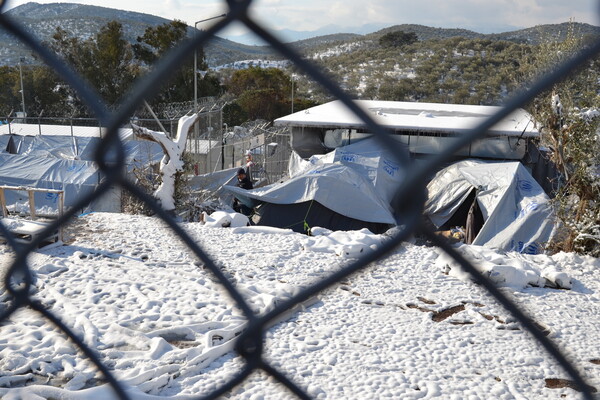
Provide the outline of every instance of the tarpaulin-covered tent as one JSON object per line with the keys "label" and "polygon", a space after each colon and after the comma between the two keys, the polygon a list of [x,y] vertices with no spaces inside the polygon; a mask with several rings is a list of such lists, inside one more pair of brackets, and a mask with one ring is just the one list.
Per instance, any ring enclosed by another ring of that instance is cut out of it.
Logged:
{"label": "tarpaulin-covered tent", "polygon": [[[65,160],[56,158],[0,154],[0,176],[3,185],[17,187],[27,187],[63,190],[65,206],[70,207],[82,196],[94,190],[100,181],[100,174],[93,162],[85,161]],[[43,210],[57,211],[57,196],[43,193],[37,193],[35,199],[36,208]],[[10,190],[5,192],[6,203],[15,207],[15,211],[19,211],[19,204],[25,206],[28,202],[28,196],[26,192]],[[98,199],[95,205],[100,206],[102,200]]]}
{"label": "tarpaulin-covered tent", "polygon": [[428,199],[425,205],[424,212],[438,229],[449,224],[459,224],[465,221],[467,212],[475,205],[480,210],[483,224],[478,230],[472,244],[481,245],[512,251],[534,254],[541,252],[543,245],[551,239],[554,233],[555,223],[549,197],[520,162],[487,162],[476,160],[465,160],[453,164],[438,172],[428,185]]}
{"label": "tarpaulin-covered tent", "polygon": [[[0,185],[65,190],[65,207],[71,207],[80,196],[96,188],[103,176],[94,162],[96,149],[104,132],[103,128],[70,126],[22,124],[12,124],[0,127]],[[126,169],[130,171],[137,166],[158,163],[165,154],[158,143],[141,140],[136,140],[131,129],[119,129],[119,136],[123,141]],[[104,196],[96,200],[85,210],[119,212],[121,208],[121,193],[119,187],[114,187]],[[6,192],[6,200],[8,205],[18,211],[19,206],[27,196],[25,192],[17,192],[13,190]],[[35,197],[36,208],[52,207],[53,198],[37,193]],[[117,151],[108,151],[103,160],[109,164],[117,160]]]}
{"label": "tarpaulin-covered tent", "polygon": [[[52,157],[61,159],[72,160],[94,161],[95,156],[94,152],[101,140],[99,137],[54,135],[38,135],[34,136],[6,135],[0,134],[0,149],[7,153],[40,157]],[[157,143],[141,140],[133,140],[131,136],[121,135],[124,141],[124,145],[126,158],[125,162],[129,165],[135,162],[148,163],[158,163],[165,154]],[[116,162],[116,152],[111,152],[104,157],[107,163]]]}
{"label": "tarpaulin-covered tent", "polygon": [[235,187],[225,187],[237,198],[248,207],[260,206],[257,210],[259,216],[257,224],[293,229],[299,232],[304,232],[310,227],[319,226],[334,230],[349,230],[367,228],[377,233],[384,231],[396,223],[390,203],[402,177],[403,173],[393,155],[371,138],[339,148],[325,155],[311,157],[309,161],[297,160],[295,170],[291,179],[281,184],[276,184],[248,191]]}

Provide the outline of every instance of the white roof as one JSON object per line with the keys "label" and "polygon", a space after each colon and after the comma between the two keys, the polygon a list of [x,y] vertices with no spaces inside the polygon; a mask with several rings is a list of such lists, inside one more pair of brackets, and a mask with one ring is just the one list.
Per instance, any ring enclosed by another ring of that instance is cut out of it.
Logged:
{"label": "white roof", "polygon": [[[12,134],[22,136],[35,136],[40,135],[55,136],[95,137],[104,137],[106,134],[106,128],[95,126],[79,126],[59,125],[10,123],[10,129],[8,124],[0,125],[0,135],[7,135]],[[132,132],[131,128],[119,128],[119,134],[122,139],[130,139],[132,136]]]}
{"label": "white roof", "polygon": [[[378,124],[393,130],[438,133],[464,133],[477,126],[486,119],[498,111],[502,107],[491,106],[384,101],[355,100],[356,104],[365,110]],[[348,128],[361,129],[365,127],[364,122],[344,105],[341,101],[338,100],[297,112],[275,120],[275,125],[282,126],[337,128]],[[539,132],[535,126],[533,117],[523,109],[518,109],[487,132],[487,136],[512,136],[535,137],[539,136]]]}

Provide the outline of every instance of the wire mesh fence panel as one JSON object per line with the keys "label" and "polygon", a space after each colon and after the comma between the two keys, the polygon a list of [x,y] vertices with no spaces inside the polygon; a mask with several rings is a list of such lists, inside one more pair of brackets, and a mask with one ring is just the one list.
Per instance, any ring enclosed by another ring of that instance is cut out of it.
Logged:
{"label": "wire mesh fence panel", "polygon": [[[275,37],[263,26],[257,23],[250,15],[251,0],[228,0],[229,10],[227,16],[193,38],[181,44],[155,67],[148,75],[139,81],[117,110],[111,111],[76,73],[24,28],[4,14],[0,14],[0,25],[30,48],[75,90],[96,116],[100,126],[106,127],[106,132],[95,151],[95,159],[104,179],[93,192],[81,196],[73,206],[45,228],[45,234],[50,234],[71,220],[75,215],[76,211],[109,192],[113,186],[119,186],[144,202],[185,245],[214,277],[246,318],[245,328],[238,332],[235,350],[246,362],[237,375],[213,390],[207,398],[216,398],[228,393],[258,371],[271,376],[300,398],[309,398],[307,391],[286,375],[286,367],[267,360],[264,356],[265,330],[281,317],[348,276],[364,270],[370,263],[382,259],[418,229],[457,262],[526,328],[542,347],[561,364],[585,397],[591,399],[592,393],[578,370],[540,329],[532,319],[509,299],[452,247],[421,224],[426,179],[459,149],[483,135],[489,128],[575,70],[600,52],[600,43],[592,44],[573,58],[539,78],[529,89],[511,98],[501,110],[425,163],[413,166],[398,188],[392,205],[398,217],[404,223],[392,239],[373,252],[369,253],[295,294],[264,314],[256,315],[231,278],[183,227],[151,197],[127,179],[124,172],[125,150],[118,131],[157,89],[185,59],[214,35],[236,21],[243,24],[318,83],[361,119],[369,130],[382,145],[394,150],[399,164],[407,166],[409,162],[399,144],[342,90],[319,69]],[[0,224],[0,234],[5,237],[15,256],[3,279],[7,305],[0,318],[3,325],[10,324],[10,317],[23,308],[32,310],[57,327],[99,371],[103,377],[98,382],[106,382],[112,387],[115,397],[125,399],[130,397],[105,361],[99,357],[97,349],[90,347],[83,338],[56,315],[53,310],[31,296],[33,281],[27,258],[39,246],[43,234],[26,244],[20,244],[4,225]],[[275,140],[262,143],[265,166],[274,161],[279,166],[276,174],[280,174],[284,160],[269,161],[271,149],[274,157],[284,144]],[[117,154],[117,162],[108,162],[106,155]]]}

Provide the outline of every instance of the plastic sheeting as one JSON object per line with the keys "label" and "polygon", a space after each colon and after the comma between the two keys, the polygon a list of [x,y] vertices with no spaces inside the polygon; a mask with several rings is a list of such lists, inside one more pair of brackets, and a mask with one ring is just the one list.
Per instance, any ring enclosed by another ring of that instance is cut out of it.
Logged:
{"label": "plastic sheeting", "polygon": [[368,138],[346,146],[340,147],[324,155],[314,155],[307,162],[294,153],[290,159],[289,172],[291,177],[297,176],[315,167],[335,163],[347,166],[371,182],[379,196],[387,203],[391,203],[396,190],[401,182],[404,173],[401,169],[393,153],[386,149],[382,148],[374,138]]}
{"label": "plastic sheeting", "polygon": [[500,162],[490,163],[474,160],[465,160],[451,165],[438,173],[428,185],[428,199],[425,205],[424,212],[437,227],[442,226],[454,213],[466,199],[472,190],[476,189],[476,198],[485,221],[473,244],[532,254],[540,253],[543,249],[543,245],[551,239],[555,232],[555,220],[550,203],[550,199],[521,163],[517,162]]}
{"label": "plastic sheeting", "polygon": [[[65,206],[69,207],[73,205],[78,197],[95,189],[101,180],[100,175],[94,162],[96,149],[101,139],[97,137],[41,135],[30,136],[12,135],[0,135],[0,185],[58,189],[65,189]],[[141,140],[132,140],[130,135],[120,134],[124,141],[125,161],[128,172],[137,167],[158,163],[165,154],[158,143]],[[121,208],[120,189],[116,187],[107,192],[103,197],[97,199],[84,211],[100,211],[119,212]],[[46,206],[56,211],[57,197],[41,193],[35,193],[35,207],[42,210]],[[19,209],[19,205],[27,203],[27,192],[7,191],[7,205]],[[103,159],[109,164],[117,161],[117,152],[108,150]],[[12,138],[12,146],[8,145]]]}
{"label": "plastic sheeting", "polygon": [[[12,135],[13,141],[18,150],[17,154],[28,156],[43,157],[51,157],[68,160],[74,160],[93,161],[95,157],[95,150],[99,144],[101,139],[96,137],[58,136],[43,135],[31,136],[22,136]],[[124,143],[126,158],[126,164],[143,163],[158,163],[164,154],[159,144],[152,142],[141,140],[126,140]],[[0,135],[0,149],[6,152],[7,145],[11,135]],[[105,159],[109,164],[117,161],[117,155],[114,150],[105,155]]]}
{"label": "plastic sheeting", "polygon": [[[100,175],[94,164],[88,161],[60,160],[56,158],[0,154],[0,177],[2,184],[8,186],[41,188],[61,190],[65,192],[64,203],[66,207],[70,207],[82,196],[94,190],[100,181]],[[35,195],[35,204],[38,209],[48,207],[52,210],[57,210],[57,195],[42,192]],[[6,195],[7,204],[12,205],[27,203],[27,192],[7,190]]]}
{"label": "plastic sheeting", "polygon": [[248,191],[233,187],[226,187],[241,201],[249,207],[254,207],[262,203],[285,204],[297,204],[313,200],[341,215],[351,218],[368,222],[391,224],[396,223],[390,203],[403,175],[403,171],[390,152],[380,147],[374,139],[367,139],[339,148],[325,155],[311,157],[309,161],[294,158],[290,165],[291,179],[286,182]]}

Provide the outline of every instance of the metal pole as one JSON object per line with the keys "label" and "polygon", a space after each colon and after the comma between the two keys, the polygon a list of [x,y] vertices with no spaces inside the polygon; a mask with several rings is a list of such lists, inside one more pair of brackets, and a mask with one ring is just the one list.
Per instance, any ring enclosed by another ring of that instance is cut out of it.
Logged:
{"label": "metal pole", "polygon": [[[227,125],[225,122],[222,126],[221,131],[221,170],[224,170],[225,168],[225,141],[224,134],[227,133]],[[223,130],[223,125],[225,126],[225,130]]]}
{"label": "metal pole", "polygon": [[44,111],[43,109],[38,116],[38,125],[39,133],[40,137],[42,135],[41,124],[41,117]]}
{"label": "metal pole", "polygon": [[[195,46],[194,51],[194,68],[193,72],[194,76],[194,112],[197,113],[198,111],[198,90],[197,86],[198,82],[197,75],[198,68],[197,61],[197,46]],[[218,16],[213,17],[197,21],[194,24],[194,38],[196,38],[198,33],[197,25],[202,22],[204,22],[215,19],[225,17],[228,15],[226,13]],[[197,139],[199,136],[199,123],[197,120],[194,125],[194,132]]]}
{"label": "metal pole", "polygon": [[23,58],[20,58],[19,62],[20,82],[21,92],[22,102],[22,106],[23,116],[24,122],[26,122],[25,117],[26,119],[26,111],[25,107],[24,90],[23,81],[22,66]]}
{"label": "metal pole", "polygon": [[291,89],[292,87],[291,96],[291,112],[293,115],[294,111],[294,77],[292,73],[291,78]]}

